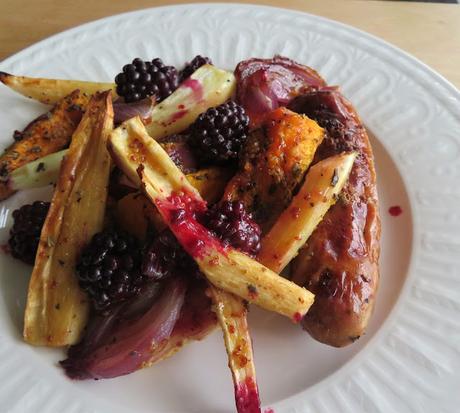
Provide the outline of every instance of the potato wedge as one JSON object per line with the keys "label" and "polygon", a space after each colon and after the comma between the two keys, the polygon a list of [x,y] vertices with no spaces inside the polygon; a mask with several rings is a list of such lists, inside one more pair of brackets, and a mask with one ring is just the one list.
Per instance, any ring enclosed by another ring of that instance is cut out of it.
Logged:
{"label": "potato wedge", "polygon": [[219,69],[211,65],[204,65],[198,69],[186,80],[166,99],[154,107],[152,114],[152,122],[147,125],[147,129],[150,136],[155,139],[160,139],[169,135],[180,133],[193,123],[198,116],[200,114],[209,108],[219,105],[230,99],[235,90],[236,82],[233,74]]}
{"label": "potato wedge", "polygon": [[108,90],[111,90],[115,99],[116,96],[115,83],[104,83],[74,80],[67,80],[40,78],[36,78],[21,76],[17,76],[4,72],[0,72],[0,81],[11,89],[24,96],[38,101],[42,103],[52,105],[57,103],[66,96],[78,89],[82,93],[89,95]]}
{"label": "potato wedge", "polygon": [[182,245],[196,261],[208,280],[215,286],[256,304],[270,311],[274,311],[286,316],[297,322],[301,319],[313,302],[313,294],[306,290],[298,287],[247,256],[229,247],[224,249],[219,241],[190,216],[188,224],[180,228],[173,218],[176,207],[169,197],[176,194],[178,198],[189,196],[194,204],[204,204],[197,190],[188,182],[186,178],[157,142],[148,135],[144,126],[139,118],[133,118],[112,132],[109,141],[109,147],[113,158],[126,175],[133,176],[142,164],[144,169],[139,172],[145,193],[156,206],[163,218]]}
{"label": "potato wedge", "polygon": [[32,345],[61,346],[77,343],[86,323],[89,306],[85,294],[80,290],[75,273],[76,260],[81,250],[96,232],[102,229],[104,218],[110,169],[110,156],[106,147],[107,137],[113,126],[113,115],[110,92],[94,95],[83,118],[73,136],[69,151],[62,164],[59,178],[48,215],[43,227],[38,250],[29,286],[24,323],[24,340]]}
{"label": "potato wedge", "polygon": [[14,189],[8,186],[8,174],[19,167],[46,155],[59,151],[67,147],[70,142],[72,135],[80,121],[87,105],[88,101],[88,97],[77,90],[73,92],[60,101],[51,111],[39,117],[33,121],[25,128],[23,132],[16,133],[17,141],[10,146],[5,151],[0,157],[0,178],[4,179],[0,183],[0,200],[6,199],[14,193]]}
{"label": "potato wedge", "polygon": [[317,163],[311,167],[301,188],[288,207],[280,216],[275,224],[262,240],[261,249],[257,257],[258,261],[279,274],[297,254],[299,250],[305,243],[328,210],[334,203],[347,180],[357,153],[351,153],[345,153],[331,157]]}

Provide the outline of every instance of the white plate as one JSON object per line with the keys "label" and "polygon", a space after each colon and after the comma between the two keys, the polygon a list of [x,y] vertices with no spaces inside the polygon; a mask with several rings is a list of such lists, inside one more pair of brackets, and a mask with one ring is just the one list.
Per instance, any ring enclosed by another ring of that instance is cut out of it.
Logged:
{"label": "white plate", "polygon": [[[455,88],[427,67],[394,47],[355,29],[321,18],[291,11],[245,5],[208,4],[158,8],[111,17],[60,34],[31,47],[2,62],[0,69],[17,74],[107,81],[113,78],[121,66],[136,56],[147,58],[159,56],[169,63],[179,65],[199,53],[212,57],[216,65],[231,69],[238,61],[252,56],[269,57],[279,52],[316,69],[332,84],[341,84],[344,93],[355,105],[374,137],[372,141],[376,159],[383,226],[381,269],[381,282],[376,309],[366,336],[347,348],[335,349],[319,344],[285,320],[254,308],[250,317],[262,401],[276,412],[354,413],[363,412],[455,412],[460,404],[460,289],[458,284],[460,243],[460,138],[460,94]],[[21,342],[22,315],[30,268],[2,254],[0,263],[0,412],[30,412],[229,412],[233,410],[233,392],[221,335],[217,331],[202,342],[189,345],[174,357],[152,368],[121,378],[104,381],[71,382],[55,364],[63,356],[59,350],[32,348]],[[0,91],[0,126],[2,145],[10,143],[13,129],[20,129],[45,107],[14,94],[2,87]],[[11,210],[26,201],[43,197],[42,191],[19,194],[2,204],[0,216],[0,241],[6,241],[11,223]],[[401,205],[403,214],[392,218],[387,211],[391,205]]]}

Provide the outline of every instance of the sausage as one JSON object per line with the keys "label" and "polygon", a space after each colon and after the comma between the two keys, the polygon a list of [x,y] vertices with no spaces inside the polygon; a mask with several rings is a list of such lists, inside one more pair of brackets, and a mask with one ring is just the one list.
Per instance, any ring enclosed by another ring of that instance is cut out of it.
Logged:
{"label": "sausage", "polygon": [[297,97],[287,106],[292,110],[304,114],[318,122],[326,131],[326,136],[315,154],[314,163],[333,155],[346,151],[357,151],[358,155],[348,181],[337,202],[328,212],[292,264],[291,272],[292,280],[298,284],[304,286],[315,294],[315,302],[302,321],[303,328],[319,341],[337,347],[341,347],[355,341],[364,333],[374,306],[376,292],[379,284],[380,222],[373,155],[366,131],[352,105],[334,88],[322,88]]}

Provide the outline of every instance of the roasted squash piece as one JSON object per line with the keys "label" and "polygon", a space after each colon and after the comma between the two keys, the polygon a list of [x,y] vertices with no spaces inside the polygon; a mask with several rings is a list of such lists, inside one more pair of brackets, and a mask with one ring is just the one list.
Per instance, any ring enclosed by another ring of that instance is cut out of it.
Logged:
{"label": "roasted squash piece", "polygon": [[82,249],[96,232],[103,228],[111,160],[106,147],[107,138],[113,126],[113,114],[110,93],[94,95],[89,104],[88,109],[73,136],[69,151],[62,163],[60,174],[48,214],[41,233],[40,241],[29,286],[24,324],[24,339],[32,345],[61,346],[77,343],[87,320],[88,304],[85,294],[80,290],[75,273],[76,260]]}
{"label": "roasted squash piece", "polygon": [[72,135],[81,119],[88,101],[88,96],[76,90],[63,99],[49,112],[39,117],[33,121],[21,132],[15,132],[15,138],[17,141],[7,148],[0,158],[0,200],[6,199],[15,192],[7,183],[8,174],[21,166],[37,159],[58,151],[68,146],[71,139]]}
{"label": "roasted squash piece", "polygon": [[228,184],[224,197],[229,200],[241,200],[265,232],[273,225],[277,218],[288,205],[296,188],[302,181],[306,171],[312,160],[315,152],[324,137],[324,130],[314,121],[303,115],[299,115],[285,108],[281,107],[269,113],[261,128],[254,131],[248,139],[243,150],[243,157],[239,171]]}

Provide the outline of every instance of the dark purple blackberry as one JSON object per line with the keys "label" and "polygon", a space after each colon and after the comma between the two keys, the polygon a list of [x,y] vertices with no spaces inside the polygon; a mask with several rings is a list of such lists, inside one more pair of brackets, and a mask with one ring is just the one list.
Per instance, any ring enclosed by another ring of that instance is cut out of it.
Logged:
{"label": "dark purple blackberry", "polygon": [[97,311],[103,311],[113,304],[126,300],[139,292],[141,287],[149,278],[142,275],[140,270],[141,258],[141,249],[134,237],[126,233],[110,230],[106,230],[95,235],[83,251],[77,264],[77,271],[80,287],[87,292],[93,303],[94,307]]}
{"label": "dark purple blackberry", "polygon": [[244,205],[241,201],[226,201],[216,205],[210,209],[204,219],[205,225],[227,244],[232,246],[251,256],[255,256],[259,252],[260,248],[261,230],[259,226],[252,218],[250,214],[246,212]]}
{"label": "dark purple blackberry", "polygon": [[201,56],[202,55],[197,55],[191,60],[193,61],[188,62],[182,70],[179,75],[181,83],[183,81],[192,75],[197,69],[206,64],[213,64],[210,58]]}
{"label": "dark purple blackberry", "polygon": [[39,243],[41,231],[49,209],[50,203],[48,202],[37,201],[30,205],[25,205],[14,211],[12,215],[15,223],[10,231],[10,237],[8,242],[12,256],[28,264],[33,266]]}
{"label": "dark purple blackberry", "polygon": [[170,95],[177,87],[179,82],[176,69],[172,66],[165,66],[161,59],[156,58],[151,61],[143,61],[139,58],[135,58],[132,63],[124,66],[123,71],[115,77],[115,82],[117,86],[116,90],[119,96],[123,97],[126,102],[133,102],[141,100],[149,96],[155,95],[157,101],[161,101]]}
{"label": "dark purple blackberry", "polygon": [[190,276],[199,277],[200,272],[198,267],[194,260],[189,256],[178,242],[173,234],[168,230],[161,233],[149,246],[143,254],[142,267],[142,274],[145,276],[155,280],[159,280],[173,275],[184,276]]}
{"label": "dark purple blackberry", "polygon": [[232,100],[217,107],[209,109],[204,113],[202,113],[190,127],[191,138],[191,144],[200,158],[204,161],[222,163],[237,158],[241,147],[247,137],[249,118],[246,114],[243,108]]}

